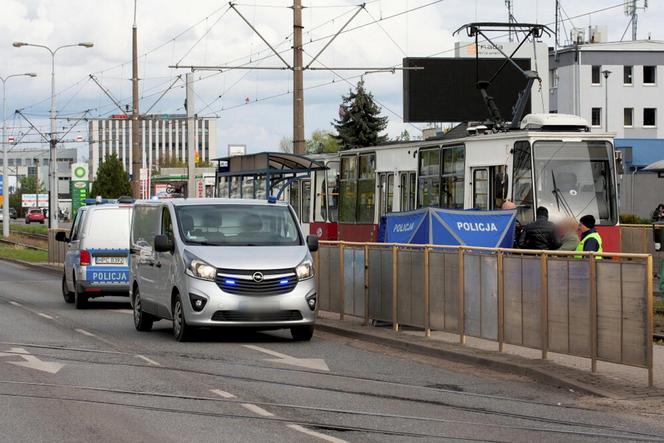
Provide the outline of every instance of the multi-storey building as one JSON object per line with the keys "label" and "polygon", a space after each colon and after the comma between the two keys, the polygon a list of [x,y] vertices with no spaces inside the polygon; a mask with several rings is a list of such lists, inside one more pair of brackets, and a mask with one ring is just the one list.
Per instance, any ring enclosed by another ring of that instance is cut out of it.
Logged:
{"label": "multi-storey building", "polygon": [[664,42],[647,40],[618,42],[580,44],[550,52],[550,111],[580,115],[590,122],[594,130],[616,133],[616,147],[622,149],[627,166],[644,166],[664,157]]}
{"label": "multi-storey building", "polygon": [[[176,161],[187,161],[188,155],[187,132],[187,122],[186,115],[155,115],[141,115],[140,124],[140,142],[142,153],[142,167],[151,169],[158,166]],[[95,177],[99,164],[107,155],[116,154],[123,163],[127,172],[132,173],[132,122],[125,114],[89,121],[89,160],[91,177]],[[215,157],[217,140],[217,123],[215,119],[199,117],[195,119],[196,148],[195,155],[198,163],[204,163]]]}
{"label": "multi-storey building", "polygon": [[[22,177],[31,176],[37,176],[43,184],[47,191],[49,191],[50,182],[48,178],[50,165],[49,160],[50,153],[48,148],[43,149],[25,148],[20,148],[10,147],[8,150],[8,179],[10,192],[13,192]],[[71,164],[77,162],[77,149],[73,148],[57,148],[57,157],[58,191],[59,198],[64,199],[70,198],[70,189],[69,184],[71,177]],[[0,171],[3,166],[3,159],[0,157]]]}

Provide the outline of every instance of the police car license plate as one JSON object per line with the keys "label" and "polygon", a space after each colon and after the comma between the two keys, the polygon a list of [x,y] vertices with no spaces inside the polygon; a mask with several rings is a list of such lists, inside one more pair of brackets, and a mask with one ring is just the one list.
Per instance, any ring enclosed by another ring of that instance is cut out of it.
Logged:
{"label": "police car license plate", "polygon": [[95,259],[95,263],[97,264],[112,265],[125,265],[126,263],[126,258],[124,257],[96,257]]}

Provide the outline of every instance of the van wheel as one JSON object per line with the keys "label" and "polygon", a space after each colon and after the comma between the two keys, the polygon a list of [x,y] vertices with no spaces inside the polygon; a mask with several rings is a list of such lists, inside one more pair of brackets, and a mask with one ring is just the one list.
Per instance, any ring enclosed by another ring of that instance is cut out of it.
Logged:
{"label": "van wheel", "polygon": [[142,306],[139,290],[137,286],[134,290],[133,313],[134,323],[136,330],[141,331],[150,331],[153,325],[154,319],[151,315],[144,312]]}
{"label": "van wheel", "polygon": [[193,329],[191,326],[187,325],[183,310],[183,306],[181,298],[179,294],[176,294],[175,300],[173,306],[173,333],[177,341],[182,342],[188,341],[191,337],[193,333]]}
{"label": "van wheel", "polygon": [[87,305],[87,296],[82,293],[79,287],[76,283],[76,282],[75,278],[73,282],[74,288],[74,301],[76,309],[84,309]]}
{"label": "van wheel", "polygon": [[314,325],[309,325],[307,326],[299,326],[291,327],[290,330],[292,337],[295,341],[310,341],[314,333]]}
{"label": "van wheel", "polygon": [[73,303],[75,298],[75,296],[73,292],[69,291],[68,287],[67,286],[66,277],[67,276],[63,275],[62,280],[62,294],[65,302],[68,303]]}

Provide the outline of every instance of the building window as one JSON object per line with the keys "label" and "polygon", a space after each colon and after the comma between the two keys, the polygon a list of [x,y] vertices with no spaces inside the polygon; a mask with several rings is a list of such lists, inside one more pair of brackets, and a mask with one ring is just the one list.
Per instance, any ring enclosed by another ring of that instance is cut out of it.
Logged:
{"label": "building window", "polygon": [[601,126],[601,120],[602,108],[597,107],[593,107],[591,111],[591,125],[597,127]]}
{"label": "building window", "polygon": [[633,125],[633,115],[634,109],[632,108],[624,108],[624,127],[632,127]]}
{"label": "building window", "polygon": [[591,83],[594,85],[599,85],[601,82],[601,66],[597,65],[593,65],[592,67],[591,76]]}
{"label": "building window", "polygon": [[643,66],[643,83],[646,85],[654,85],[656,82],[656,66]]}
{"label": "building window", "polygon": [[624,66],[623,71],[624,71],[623,80],[624,85],[632,85],[633,83],[633,66]]}
{"label": "building window", "polygon": [[643,113],[643,126],[646,127],[655,127],[656,125],[656,108],[644,108]]}
{"label": "building window", "polygon": [[558,86],[558,81],[559,79],[557,69],[556,70],[555,68],[550,70],[550,77],[549,82],[552,88],[557,88]]}

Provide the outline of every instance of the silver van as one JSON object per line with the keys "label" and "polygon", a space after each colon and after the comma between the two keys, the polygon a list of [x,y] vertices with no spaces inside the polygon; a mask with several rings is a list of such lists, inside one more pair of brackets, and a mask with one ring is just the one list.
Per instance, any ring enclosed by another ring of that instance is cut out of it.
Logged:
{"label": "silver van", "polygon": [[56,235],[56,240],[67,243],[62,282],[62,292],[65,302],[74,303],[77,309],[82,309],[90,298],[111,295],[129,296],[129,236],[133,205],[129,204],[103,204],[94,206],[84,206],[78,210],[69,234],[60,231]]}
{"label": "silver van", "polygon": [[317,295],[311,251],[318,250],[318,239],[314,236],[304,237],[294,212],[288,204],[274,201],[237,199],[173,199],[171,200],[136,202],[131,233],[131,296],[136,330],[149,331],[154,321],[161,319],[172,320],[174,337],[180,341],[188,340],[194,327],[238,326],[265,329],[289,328],[294,340],[309,340],[313,336]]}

